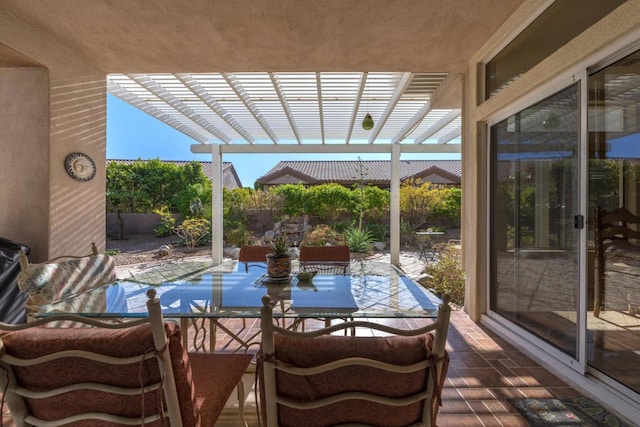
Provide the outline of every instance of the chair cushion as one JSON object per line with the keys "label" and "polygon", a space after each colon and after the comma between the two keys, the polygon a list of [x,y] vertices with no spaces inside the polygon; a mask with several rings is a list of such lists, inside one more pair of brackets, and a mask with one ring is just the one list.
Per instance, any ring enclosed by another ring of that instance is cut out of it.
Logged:
{"label": "chair cushion", "polygon": [[231,393],[246,371],[253,357],[251,354],[222,354],[200,353],[189,353],[189,357],[196,389],[196,401],[200,410],[202,426],[212,426],[223,410],[226,402]]}
{"label": "chair cushion", "polygon": [[28,295],[27,306],[33,309],[52,302],[69,298],[90,289],[115,282],[115,262],[113,258],[104,254],[98,254],[64,261],[31,265],[26,269],[21,271],[17,279],[19,289]]}
{"label": "chair cushion", "polygon": [[245,245],[241,247],[238,259],[241,262],[255,261],[258,262],[266,262],[266,258],[267,254],[273,253],[273,249],[269,246],[265,245]]}
{"label": "chair cushion", "polygon": [[[399,365],[408,365],[422,361],[429,357],[433,341],[432,333],[411,337],[394,336],[390,337],[361,337],[323,336],[312,338],[300,338],[275,335],[276,357],[279,361],[300,367],[311,367],[348,357],[362,357]],[[325,373],[301,377],[277,371],[276,380],[279,394],[295,400],[308,401],[347,391],[364,391],[394,398],[408,396],[424,390],[429,373],[427,369],[407,374],[387,372],[369,367],[354,366],[332,370]],[[359,423],[371,425],[398,426],[406,426],[419,421],[422,415],[423,401],[403,407],[400,411],[393,410],[388,406],[367,401],[353,400],[341,402],[313,410],[298,410],[279,405],[279,421],[281,426],[323,426],[344,423]],[[446,362],[439,382],[441,385],[446,374]]]}
{"label": "chair cushion", "polygon": [[[36,327],[6,334],[2,339],[6,353],[23,358],[34,358],[70,348],[95,352],[118,357],[127,357],[153,351],[153,339],[149,324],[118,330],[88,328],[48,328]],[[160,375],[156,360],[152,358],[143,363],[115,366],[77,358],[68,358],[41,364],[31,368],[15,368],[17,380],[26,388],[42,391],[80,382],[95,382],[136,388],[157,381]],[[124,416],[138,416],[143,404],[139,394],[127,397],[119,396],[104,392],[81,390],[42,400],[26,399],[35,416],[45,419],[55,419],[87,411],[103,411],[108,408],[109,412]],[[169,321],[166,326],[173,369],[184,426],[205,425],[200,423],[198,405],[189,358],[183,347],[179,327]],[[159,392],[149,392],[144,395],[144,415],[157,413]],[[101,421],[85,421],[71,425],[91,427],[113,425]],[[146,423],[147,427],[161,426],[161,423]]]}

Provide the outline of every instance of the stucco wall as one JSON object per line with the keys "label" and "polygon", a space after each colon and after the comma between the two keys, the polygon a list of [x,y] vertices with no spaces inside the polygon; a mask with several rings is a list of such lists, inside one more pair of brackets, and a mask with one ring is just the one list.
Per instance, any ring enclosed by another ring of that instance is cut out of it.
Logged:
{"label": "stucco wall", "polygon": [[482,63],[490,58],[516,34],[546,1],[538,0],[525,3],[478,53],[469,64],[465,86],[465,98],[463,114],[466,118],[468,135],[462,146],[463,170],[463,216],[462,220],[464,247],[464,263],[467,276],[467,294],[465,309],[475,321],[485,310],[487,248],[487,199],[486,194],[487,172],[486,167],[487,159],[486,122],[496,115],[508,111],[514,112],[524,106],[532,94],[555,87],[561,82],[597,63],[613,51],[640,39],[640,1],[627,2],[513,82],[490,99],[478,105],[478,93],[482,83],[478,70]]}
{"label": "stucco wall", "polygon": [[30,247],[32,251],[32,260],[45,258],[48,250],[49,199],[49,132],[48,71],[43,68],[0,68],[0,170],[2,174],[0,185],[0,236],[22,243]]}
{"label": "stucco wall", "polygon": [[[94,68],[83,58],[66,48],[65,43],[0,11],[0,42],[24,56],[43,66],[39,72],[39,89],[17,94],[13,88],[0,91],[0,105],[26,105],[27,100],[39,109],[37,114],[24,115],[25,108],[2,109],[2,123],[9,123],[14,130],[10,134],[1,126],[2,160],[15,174],[7,174],[3,167],[2,176],[27,176],[37,168],[33,177],[39,182],[29,187],[16,177],[0,188],[0,232],[4,233],[5,224],[15,230],[27,230],[15,239],[35,249],[32,260],[36,262],[62,255],[90,253],[90,242],[95,242],[102,251],[105,246],[105,198],[106,118],[106,74]],[[74,150],[90,154],[98,167],[96,176],[92,181],[84,183],[73,180],[65,173],[64,158]],[[24,72],[21,68],[2,68],[3,75]],[[25,87],[24,83],[18,82],[17,87]],[[29,135],[28,143],[23,137]]]}

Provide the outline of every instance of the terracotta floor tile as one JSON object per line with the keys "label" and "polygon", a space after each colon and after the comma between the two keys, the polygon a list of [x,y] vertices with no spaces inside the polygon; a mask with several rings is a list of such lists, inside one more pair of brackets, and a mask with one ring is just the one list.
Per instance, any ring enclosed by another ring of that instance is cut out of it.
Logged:
{"label": "terracotta floor tile", "polygon": [[439,414],[470,414],[474,413],[467,401],[462,398],[457,399],[453,399],[443,400],[442,405],[439,410]]}
{"label": "terracotta floor tile", "polygon": [[476,414],[438,414],[437,421],[437,427],[475,427],[484,425]]}
{"label": "terracotta floor tile", "polygon": [[460,388],[456,390],[458,394],[462,396],[465,400],[474,400],[493,399],[497,397],[490,389],[486,388]]}
{"label": "terracotta floor tile", "polygon": [[526,368],[513,368],[512,371],[525,382],[527,386],[562,387],[568,385],[553,374],[541,367],[528,367]]}
{"label": "terracotta floor tile", "polygon": [[527,397],[523,390],[526,390],[515,387],[501,387],[499,388],[491,388],[490,391],[493,394],[499,399],[507,399],[511,398],[516,399]]}
{"label": "terracotta floor tile", "polygon": [[502,414],[496,417],[500,423],[501,426],[508,427],[529,427],[529,424],[524,418],[517,414]]}
{"label": "terracotta floor tile", "polygon": [[518,390],[523,393],[527,398],[537,398],[541,399],[552,398],[556,397],[555,393],[550,389],[542,387],[523,387]]}
{"label": "terracotta floor tile", "polygon": [[509,379],[500,374],[495,368],[457,368],[459,378],[463,380],[468,387],[494,387],[513,386]]}
{"label": "terracotta floor tile", "polygon": [[503,425],[500,421],[498,417],[498,416],[491,414],[478,414],[477,416],[482,424],[480,424],[484,427],[502,427]]}
{"label": "terracotta floor tile", "polygon": [[576,390],[572,388],[568,387],[555,387],[550,389],[551,391],[555,396],[556,397],[560,399],[572,399],[577,398],[582,396],[583,395]]}
{"label": "terracotta floor tile", "polygon": [[490,366],[486,359],[479,354],[475,352],[453,352],[451,355],[451,363],[457,366],[469,368],[488,367]]}

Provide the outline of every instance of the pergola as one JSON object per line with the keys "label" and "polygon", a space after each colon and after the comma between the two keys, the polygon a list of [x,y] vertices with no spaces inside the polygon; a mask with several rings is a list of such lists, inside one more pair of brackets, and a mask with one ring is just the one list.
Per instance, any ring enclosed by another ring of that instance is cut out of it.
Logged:
{"label": "pergola", "polygon": [[[212,206],[222,206],[222,155],[228,153],[389,153],[392,169],[390,223],[391,259],[394,264],[399,264],[400,207],[399,200],[399,162],[401,153],[460,153],[461,109],[437,109],[432,107],[432,98],[443,82],[449,84],[457,78],[445,73],[373,72],[254,72],[244,73],[113,74],[108,77],[109,92],[197,141],[191,148],[194,153],[211,153],[214,170]],[[222,261],[222,219],[219,214],[212,221],[213,261]],[[373,120],[373,126],[366,126],[362,123],[368,114]]]}
{"label": "pergola", "polygon": [[[385,153],[396,163],[402,153],[460,153],[462,140],[468,135],[466,111],[474,101],[465,97],[470,89],[469,61],[520,6],[524,0],[493,0],[461,3],[453,0],[367,1],[356,0],[300,1],[289,0],[214,2],[206,0],[127,2],[112,3],[99,0],[6,0],[0,7],[0,65],[18,84],[7,83],[8,99],[15,99],[15,90],[33,87],[17,73],[33,71],[47,84],[50,98],[40,104],[44,120],[33,121],[40,126],[22,126],[27,116],[18,111],[10,122],[11,136],[34,145],[29,151],[49,166],[33,171],[44,185],[37,193],[22,190],[26,184],[17,179],[6,187],[7,198],[28,193],[31,203],[41,208],[30,210],[29,222],[41,225],[38,230],[19,225],[28,219],[10,214],[10,224],[33,233],[20,239],[37,242],[37,256],[77,252],[76,242],[87,235],[103,243],[104,174],[83,186],[83,200],[91,194],[93,211],[78,211],[62,196],[75,186],[58,164],[69,152],[83,150],[98,160],[104,156],[105,89],[193,138],[193,151],[211,153],[217,165],[225,153]],[[392,244],[397,263],[399,214],[397,168],[394,169]],[[214,224],[214,258],[221,253],[221,224]],[[11,172],[35,163],[31,154],[5,168]],[[46,133],[48,150],[36,150],[45,137],[24,138],[25,131]],[[369,131],[360,126],[366,113],[371,113],[375,124]],[[219,203],[220,187],[214,190],[214,203]],[[95,223],[89,230],[75,225]]]}

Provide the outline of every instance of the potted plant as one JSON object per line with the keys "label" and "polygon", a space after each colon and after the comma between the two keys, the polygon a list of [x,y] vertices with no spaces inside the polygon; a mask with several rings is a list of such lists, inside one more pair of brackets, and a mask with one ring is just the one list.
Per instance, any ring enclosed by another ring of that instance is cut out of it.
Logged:
{"label": "potted plant", "polygon": [[284,237],[277,237],[270,245],[273,251],[272,253],[267,255],[267,273],[270,278],[277,279],[284,279],[289,277],[291,273],[291,257],[288,251],[289,247],[288,243]]}

